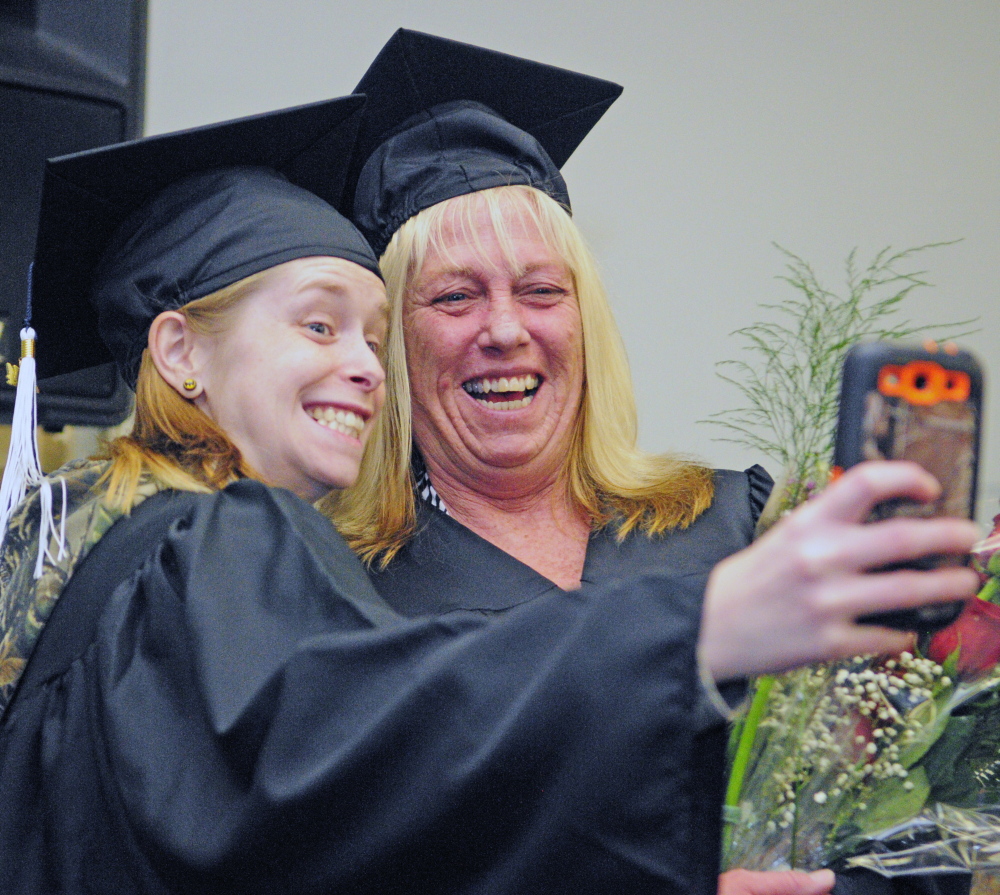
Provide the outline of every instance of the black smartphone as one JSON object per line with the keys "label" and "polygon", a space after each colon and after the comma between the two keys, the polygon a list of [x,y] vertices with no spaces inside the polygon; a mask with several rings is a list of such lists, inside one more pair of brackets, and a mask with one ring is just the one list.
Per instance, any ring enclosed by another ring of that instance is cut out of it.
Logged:
{"label": "black smartphone", "polygon": [[[946,515],[974,519],[979,459],[983,382],[982,371],[974,356],[951,343],[912,345],[889,342],[860,343],[851,348],[844,361],[834,458],[835,469],[844,470],[864,460],[901,459],[917,462],[934,475],[943,488],[937,500],[924,504],[905,499],[883,502],[872,511],[869,522],[896,516],[927,517]],[[960,614],[963,603],[953,602],[863,616],[858,621],[925,634],[949,625]],[[964,565],[968,558],[936,554],[897,567],[928,569],[945,565]]]}

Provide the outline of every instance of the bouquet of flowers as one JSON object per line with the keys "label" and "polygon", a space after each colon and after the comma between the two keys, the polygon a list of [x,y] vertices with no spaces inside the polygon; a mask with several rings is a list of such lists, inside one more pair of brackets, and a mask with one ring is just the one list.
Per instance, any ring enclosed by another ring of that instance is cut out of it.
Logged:
{"label": "bouquet of flowers", "polygon": [[[732,733],[726,813],[725,865],[764,869],[865,866],[888,876],[1000,865],[1000,528],[976,552],[984,588],[954,625],[897,657],[861,657],[756,680],[749,710]],[[785,470],[759,523],[765,528],[825,485],[832,450],[841,363],[849,347],[862,338],[891,339],[942,329],[892,323],[891,317],[911,290],[928,284],[921,273],[901,270],[910,257],[932,245],[896,253],[886,250],[860,271],[848,256],[848,295],[843,299],[821,287],[809,265],[790,252],[785,281],[797,290],[797,297],[764,307],[777,313],[777,321],[751,325],[737,332],[762,362],[728,361],[726,379],[740,390],[746,405],[708,421],[728,428],[729,439],[755,448],[780,461]]]}
{"label": "bouquet of flowers", "polygon": [[977,550],[984,583],[979,599],[971,601],[955,624],[926,640],[917,651],[890,658],[862,657],[758,679],[749,712],[733,730],[729,789],[727,794],[726,863],[750,869],[866,867],[887,876],[1000,866],[1000,606],[991,601],[1000,595],[1000,526]]}

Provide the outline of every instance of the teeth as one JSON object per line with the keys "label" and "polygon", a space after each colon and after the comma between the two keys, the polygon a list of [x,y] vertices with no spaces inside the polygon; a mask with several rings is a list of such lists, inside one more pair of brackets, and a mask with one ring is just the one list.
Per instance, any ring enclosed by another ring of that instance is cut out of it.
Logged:
{"label": "teeth", "polygon": [[359,437],[364,429],[364,420],[352,411],[347,411],[327,406],[325,407],[315,406],[308,409],[309,415],[320,424],[353,437]]}
{"label": "teeth", "polygon": [[522,408],[528,406],[531,402],[534,396],[527,396],[521,399],[507,401],[493,402],[481,402],[487,405],[490,409],[503,410],[510,410]]}
{"label": "teeth", "polygon": [[507,377],[501,377],[497,379],[483,379],[469,382],[465,384],[465,390],[471,394],[485,394],[503,392],[521,392],[533,389],[538,386],[538,377],[533,374],[527,374],[523,376]]}

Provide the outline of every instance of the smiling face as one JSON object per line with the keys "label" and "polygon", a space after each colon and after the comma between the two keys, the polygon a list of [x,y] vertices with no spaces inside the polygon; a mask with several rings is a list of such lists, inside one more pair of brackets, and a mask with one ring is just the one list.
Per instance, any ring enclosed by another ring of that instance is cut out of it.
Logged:
{"label": "smiling face", "polygon": [[573,276],[561,258],[546,244],[526,208],[508,206],[503,213],[508,239],[498,239],[485,206],[472,209],[471,226],[455,215],[445,215],[441,240],[429,249],[404,298],[403,318],[413,409],[413,435],[432,473],[443,474],[476,490],[509,479],[510,472],[539,485],[563,476],[581,400],[584,375],[583,335]]}
{"label": "smiling face", "polygon": [[196,378],[202,390],[195,402],[224,430],[249,463],[267,482],[290,490],[312,502],[334,488],[347,487],[356,478],[364,443],[384,399],[384,375],[377,353],[385,339],[387,312],[384,286],[374,274],[344,259],[310,256],[273,267],[252,293],[235,307],[222,332],[195,336]]}

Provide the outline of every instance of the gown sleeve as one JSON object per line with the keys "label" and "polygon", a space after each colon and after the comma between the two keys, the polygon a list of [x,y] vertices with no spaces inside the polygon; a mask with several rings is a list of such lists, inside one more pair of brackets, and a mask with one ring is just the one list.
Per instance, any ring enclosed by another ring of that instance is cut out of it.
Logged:
{"label": "gown sleeve", "polygon": [[658,571],[583,593],[552,593],[492,620],[467,611],[411,621],[397,616],[372,589],[360,566],[326,520],[291,495],[243,481],[204,501],[166,537],[153,557],[111,596],[91,649],[39,697],[41,803],[62,806],[45,812],[44,875],[85,881],[95,891],[428,893],[432,892],[701,892],[691,877],[692,821],[705,809],[689,772],[698,740],[691,721],[698,688],[694,657],[700,582]]}
{"label": "gown sleeve", "polygon": [[838,874],[831,895],[969,895],[972,883],[972,874],[964,872],[921,876],[902,876],[894,878],[885,878],[871,871],[857,869]]}

